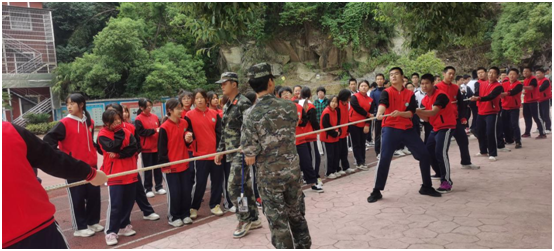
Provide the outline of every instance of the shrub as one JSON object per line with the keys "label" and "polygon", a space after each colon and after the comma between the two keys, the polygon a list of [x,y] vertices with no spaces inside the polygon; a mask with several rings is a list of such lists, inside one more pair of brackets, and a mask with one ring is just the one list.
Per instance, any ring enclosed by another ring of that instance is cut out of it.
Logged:
{"label": "shrub", "polygon": [[60,123],[57,121],[52,121],[54,122],[44,123],[32,124],[28,124],[26,127],[26,129],[33,133],[37,135],[41,135],[45,134],[50,130],[58,123]]}
{"label": "shrub", "polygon": [[24,114],[24,118],[28,124],[33,124],[48,123],[48,121],[51,115],[48,113],[44,113],[36,114],[34,113]]}

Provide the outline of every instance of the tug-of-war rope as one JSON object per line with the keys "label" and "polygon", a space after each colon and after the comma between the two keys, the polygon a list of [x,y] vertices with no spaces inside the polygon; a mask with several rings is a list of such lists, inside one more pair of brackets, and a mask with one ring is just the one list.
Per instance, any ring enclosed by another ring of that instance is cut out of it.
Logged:
{"label": "tug-of-war rope", "polygon": [[[107,174],[108,179],[123,176],[140,172],[152,170],[168,166],[195,161],[217,156],[223,154],[229,154],[239,152],[242,150],[240,146],[239,148],[205,155],[162,164],[152,166],[124,172],[108,175]],[[345,126],[354,125],[363,122],[371,121],[376,119],[376,117],[372,117],[365,119],[361,120],[327,128],[314,131],[297,135],[296,134],[296,138],[301,137],[307,136],[312,134],[316,134],[330,130],[341,128]],[[79,186],[89,183],[89,181],[83,180],[78,182],[67,184],[61,184],[45,187],[45,190],[48,192],[56,190]],[[387,117],[391,115],[384,115],[381,117]]]}

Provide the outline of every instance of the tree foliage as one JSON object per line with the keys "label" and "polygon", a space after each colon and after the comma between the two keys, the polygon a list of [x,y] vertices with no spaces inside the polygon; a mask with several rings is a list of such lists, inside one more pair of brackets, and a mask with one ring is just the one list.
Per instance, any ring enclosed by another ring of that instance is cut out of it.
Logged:
{"label": "tree foliage", "polygon": [[502,9],[501,14],[492,36],[492,42],[491,46],[493,54],[493,58],[496,63],[518,63],[526,56],[531,56],[536,52],[540,52],[548,49],[552,50],[552,3],[512,2],[514,3],[501,3]]}
{"label": "tree foliage", "polygon": [[496,13],[495,3],[447,2],[440,3],[436,2],[432,3],[415,2],[413,3],[404,3],[384,4],[387,10],[388,15],[402,25],[405,35],[409,38],[407,42],[410,48],[419,49],[423,51],[442,49],[455,45],[470,46],[474,44],[483,42],[486,38],[486,34],[490,21],[495,19]]}
{"label": "tree foliage", "polygon": [[432,51],[420,55],[412,59],[408,56],[403,56],[394,62],[391,63],[386,67],[387,71],[393,67],[401,67],[406,77],[407,76],[415,72],[419,73],[421,75],[426,73],[430,73],[434,75],[440,75],[446,64],[440,59],[436,57],[436,53]]}
{"label": "tree foliage", "polygon": [[110,18],[117,16],[117,9],[118,3],[96,2],[50,2],[45,4],[45,8],[52,9],[52,15],[57,57],[58,62],[71,62],[77,57],[81,56],[86,52],[90,52],[92,48],[93,36],[103,29]]}

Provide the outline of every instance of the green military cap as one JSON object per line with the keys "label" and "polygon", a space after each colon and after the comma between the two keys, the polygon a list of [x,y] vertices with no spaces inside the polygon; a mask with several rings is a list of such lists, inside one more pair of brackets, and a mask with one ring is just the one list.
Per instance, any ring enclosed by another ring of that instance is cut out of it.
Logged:
{"label": "green military cap", "polygon": [[248,79],[259,78],[268,76],[272,76],[273,77],[271,69],[271,65],[270,65],[267,63],[261,63],[254,65],[249,68],[247,74]]}
{"label": "green military cap", "polygon": [[225,82],[228,81],[236,81],[238,84],[238,77],[237,73],[233,72],[225,72],[221,74],[221,78],[220,80],[216,82],[216,84],[220,84]]}

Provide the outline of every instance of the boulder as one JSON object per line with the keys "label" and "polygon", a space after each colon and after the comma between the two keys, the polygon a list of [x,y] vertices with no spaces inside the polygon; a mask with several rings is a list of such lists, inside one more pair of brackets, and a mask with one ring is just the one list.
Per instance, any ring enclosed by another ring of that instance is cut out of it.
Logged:
{"label": "boulder", "polygon": [[315,76],[317,74],[311,70],[303,64],[301,63],[299,63],[297,69],[297,75],[300,80],[305,81],[307,82],[312,80]]}

